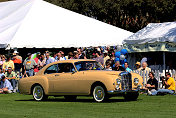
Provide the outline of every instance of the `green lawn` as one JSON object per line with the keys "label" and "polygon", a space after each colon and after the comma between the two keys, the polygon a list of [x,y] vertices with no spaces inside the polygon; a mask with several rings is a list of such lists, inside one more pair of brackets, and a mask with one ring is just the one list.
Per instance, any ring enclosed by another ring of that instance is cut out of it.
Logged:
{"label": "green lawn", "polygon": [[104,117],[111,118],[167,118],[165,117],[171,118],[176,117],[176,96],[171,95],[163,96],[152,96],[140,95],[138,100],[136,101],[132,101],[128,102],[124,101],[122,97],[114,97],[107,103],[94,103],[91,97],[78,97],[77,101],[75,102],[67,102],[61,97],[53,98],[55,97],[49,97],[49,100],[40,102],[34,101],[33,102],[32,96],[28,95],[12,94],[4,95],[6,94],[1,94],[0,97],[0,118],[25,118],[23,117],[30,118],[64,118],[62,117],[69,118],[106,118]]}

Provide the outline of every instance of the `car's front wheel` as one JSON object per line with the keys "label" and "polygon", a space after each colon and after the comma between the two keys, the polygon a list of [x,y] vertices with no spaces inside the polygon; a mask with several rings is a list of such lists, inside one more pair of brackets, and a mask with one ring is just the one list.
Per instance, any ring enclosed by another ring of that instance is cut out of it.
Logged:
{"label": "car's front wheel", "polygon": [[132,92],[130,93],[130,92],[125,94],[122,96],[126,99],[125,100],[129,101],[133,101],[137,100],[137,99],[139,95],[139,93],[137,92]]}
{"label": "car's front wheel", "polygon": [[41,101],[47,99],[47,97],[44,92],[43,88],[39,85],[35,85],[37,86],[34,86],[33,91],[33,98],[37,101]]}
{"label": "car's front wheel", "polygon": [[106,100],[107,98],[106,91],[104,87],[99,85],[97,86],[95,86],[93,90],[93,97],[96,102],[102,102]]}

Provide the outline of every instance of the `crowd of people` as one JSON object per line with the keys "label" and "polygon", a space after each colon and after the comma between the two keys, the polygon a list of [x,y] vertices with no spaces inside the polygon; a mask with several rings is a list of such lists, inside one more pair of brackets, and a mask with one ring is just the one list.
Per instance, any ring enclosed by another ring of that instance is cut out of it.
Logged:
{"label": "crowd of people", "polygon": [[[129,66],[128,62],[124,62],[124,65],[122,66],[120,61],[116,61],[115,52],[116,50],[108,48],[105,49],[101,48],[95,48],[90,50],[86,50],[86,51],[81,48],[78,48],[77,51],[69,52],[66,56],[63,51],[59,51],[56,53],[52,53],[48,51],[43,52],[45,53],[38,52],[34,54],[28,53],[24,59],[20,55],[17,51],[14,51],[14,53],[10,55],[0,55],[0,76],[1,78],[0,93],[8,93],[17,92],[17,83],[18,83],[16,78],[20,78],[32,76],[34,75],[41,69],[46,65],[56,61],[59,61],[71,59],[91,59],[95,60],[101,64],[104,68],[106,70],[122,71],[131,72],[133,71]],[[163,81],[163,85],[165,85],[165,89],[162,89],[158,90],[158,81],[155,77],[153,72],[151,72],[151,70],[147,65],[147,61],[146,63],[145,58],[143,58],[140,62],[136,62],[135,66],[135,70],[140,72],[140,71],[144,73],[149,72],[149,78],[150,78],[147,82],[145,88],[148,92],[149,95],[155,95],[159,93],[174,93],[175,89],[175,83],[174,79],[170,77],[170,73],[166,73],[166,79],[164,76],[162,80]]]}

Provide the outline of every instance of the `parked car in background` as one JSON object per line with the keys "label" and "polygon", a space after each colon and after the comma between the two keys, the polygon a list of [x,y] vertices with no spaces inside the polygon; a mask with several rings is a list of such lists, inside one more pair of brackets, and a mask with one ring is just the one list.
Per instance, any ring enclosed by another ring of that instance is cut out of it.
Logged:
{"label": "parked car in background", "polygon": [[24,94],[33,95],[33,98],[38,101],[44,100],[48,98],[48,96],[63,96],[68,100],[75,100],[77,96],[93,96],[94,101],[100,102],[104,101],[113,96],[117,96],[122,95],[126,99],[130,100],[134,100],[138,99],[139,91],[142,86],[143,81],[141,76],[135,73],[130,73],[118,71],[107,71],[103,70],[103,67],[97,62],[93,60],[83,59],[79,59],[77,60],[69,60],[53,62],[53,63],[47,65],[42,69],[34,76],[23,78],[19,80],[19,90],[21,94]]}

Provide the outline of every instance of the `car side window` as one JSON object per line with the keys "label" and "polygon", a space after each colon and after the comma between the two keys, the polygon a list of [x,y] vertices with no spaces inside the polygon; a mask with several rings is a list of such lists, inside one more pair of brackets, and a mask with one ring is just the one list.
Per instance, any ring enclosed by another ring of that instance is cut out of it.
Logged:
{"label": "car side window", "polygon": [[75,69],[72,63],[62,63],[58,64],[58,73],[64,73],[62,72],[66,73],[73,72],[75,71]]}
{"label": "car side window", "polygon": [[57,73],[58,69],[56,68],[58,68],[58,64],[53,64],[55,65],[52,65],[45,70],[44,74],[48,74]]}

